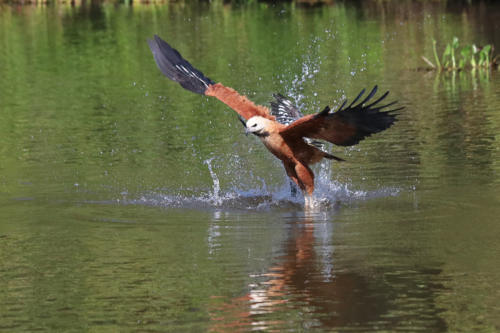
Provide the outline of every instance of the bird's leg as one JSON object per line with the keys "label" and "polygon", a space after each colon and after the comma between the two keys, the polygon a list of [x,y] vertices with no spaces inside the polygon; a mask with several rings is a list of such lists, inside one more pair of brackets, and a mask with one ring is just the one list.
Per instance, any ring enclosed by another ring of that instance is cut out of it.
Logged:
{"label": "bird's leg", "polygon": [[304,194],[305,204],[307,206],[313,206],[313,199],[312,195],[314,190],[314,175],[311,169],[306,165],[299,163],[297,163],[294,168],[297,175],[298,180],[298,184]]}
{"label": "bird's leg", "polygon": [[311,169],[306,165],[299,163],[298,162],[295,166],[295,171],[297,175],[299,187],[304,191],[304,195],[308,194],[306,195],[312,196],[312,194],[314,190],[314,175]]}
{"label": "bird's leg", "polygon": [[314,201],[312,196],[306,195],[304,197],[304,206],[306,209],[310,209],[314,208]]}
{"label": "bird's leg", "polygon": [[291,195],[294,199],[295,198],[297,194],[297,186],[301,187],[300,186],[299,181],[297,177],[297,175],[295,171],[295,166],[292,164],[284,163],[284,166],[287,174],[290,179],[291,179],[290,184]]}
{"label": "bird's leg", "polygon": [[[287,174],[294,183],[301,189],[304,196],[305,204],[307,208],[315,206],[312,195],[314,190],[314,175],[311,169],[307,165],[297,162],[294,164],[288,163],[284,164]],[[294,196],[294,189],[296,191],[295,187],[291,187],[292,189],[292,196]]]}

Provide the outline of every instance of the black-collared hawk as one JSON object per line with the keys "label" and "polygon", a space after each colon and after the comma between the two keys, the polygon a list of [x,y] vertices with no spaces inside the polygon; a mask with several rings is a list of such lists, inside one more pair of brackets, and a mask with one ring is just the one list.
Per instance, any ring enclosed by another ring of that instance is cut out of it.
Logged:
{"label": "black-collared hawk", "polygon": [[348,105],[346,101],[333,113],[327,105],[320,113],[303,116],[291,102],[281,95],[274,94],[276,101],[271,102],[271,109],[263,106],[257,105],[233,89],[212,81],[183,58],[177,50],[173,48],[159,37],[155,35],[148,43],[158,67],[165,76],[178,83],[184,88],[196,93],[217,98],[237,112],[247,131],[259,137],[268,150],[282,161],[288,176],[299,186],[303,193],[307,204],[309,204],[314,190],[314,175],[309,165],[319,162],[324,158],[342,161],[344,160],[321,150],[317,140],[324,140],[340,146],[352,146],[372,134],[380,132],[390,127],[396,120],[395,112],[403,108],[387,110],[394,102],[383,105],[378,104],[388,96],[388,91],[374,101],[370,101],[377,91],[377,85],[360,103],[354,104],[364,95],[365,89]]}

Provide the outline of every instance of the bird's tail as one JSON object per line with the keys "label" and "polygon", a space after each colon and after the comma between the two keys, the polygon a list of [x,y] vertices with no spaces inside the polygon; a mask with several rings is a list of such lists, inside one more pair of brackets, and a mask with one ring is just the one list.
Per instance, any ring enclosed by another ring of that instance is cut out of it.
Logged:
{"label": "bird's tail", "polygon": [[325,151],[325,144],[322,142],[318,140],[314,140],[309,138],[304,138],[304,141],[318,152],[320,157],[338,161],[340,162],[345,161],[344,159],[337,157],[326,152]]}
{"label": "bird's tail", "polygon": [[156,35],[155,34],[154,38],[148,41],[149,46],[154,56],[157,65],[163,74],[172,80],[179,83],[183,88],[199,94],[204,94],[207,88],[214,83],[211,79],[207,78],[204,74],[195,68],[187,61],[183,58],[177,50],[173,48],[166,42]]}

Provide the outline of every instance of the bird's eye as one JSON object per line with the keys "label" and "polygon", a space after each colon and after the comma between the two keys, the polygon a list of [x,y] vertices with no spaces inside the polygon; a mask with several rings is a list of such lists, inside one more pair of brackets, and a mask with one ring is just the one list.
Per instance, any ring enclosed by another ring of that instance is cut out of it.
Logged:
{"label": "bird's eye", "polygon": [[258,125],[256,124],[255,124],[250,127],[256,127]]}

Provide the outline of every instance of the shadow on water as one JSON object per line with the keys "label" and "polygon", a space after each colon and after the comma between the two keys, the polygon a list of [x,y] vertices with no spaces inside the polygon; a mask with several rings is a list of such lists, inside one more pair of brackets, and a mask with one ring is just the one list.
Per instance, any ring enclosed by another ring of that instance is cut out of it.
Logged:
{"label": "shadow on water", "polygon": [[[319,328],[326,329],[346,329],[363,332],[385,330],[397,331],[418,330],[424,329],[428,332],[443,332],[447,330],[446,322],[438,316],[440,312],[434,304],[437,296],[444,288],[440,282],[441,269],[433,267],[382,267],[372,268],[368,262],[353,258],[348,254],[354,249],[346,250],[339,242],[335,233],[336,224],[322,219],[320,215],[306,214],[304,216],[292,218],[286,222],[288,230],[279,255],[272,259],[272,265],[263,271],[250,275],[250,281],[244,293],[233,297],[212,295],[209,311],[212,324],[211,331],[218,332],[248,331],[248,329],[278,331],[286,327],[294,327],[299,330]],[[402,311],[403,307],[412,311]]]}

